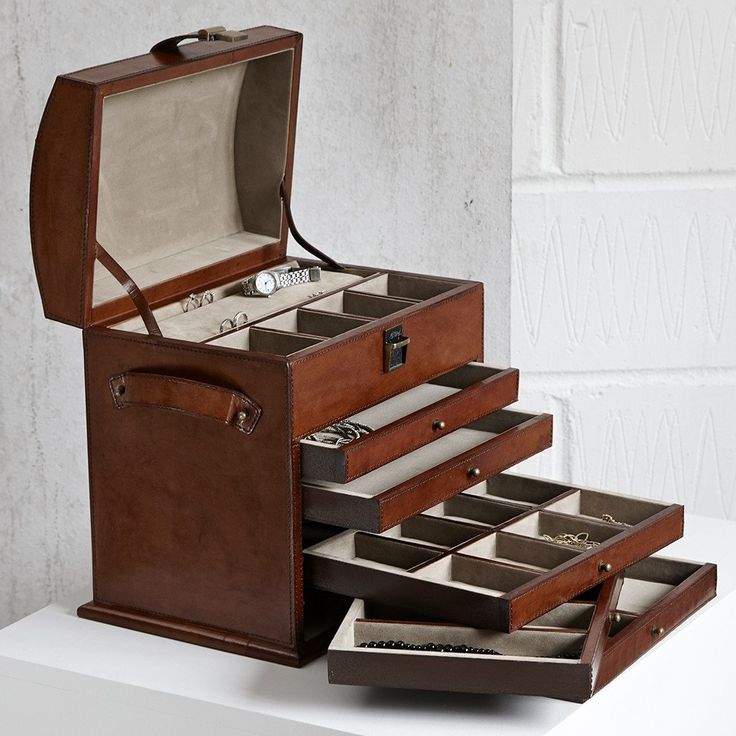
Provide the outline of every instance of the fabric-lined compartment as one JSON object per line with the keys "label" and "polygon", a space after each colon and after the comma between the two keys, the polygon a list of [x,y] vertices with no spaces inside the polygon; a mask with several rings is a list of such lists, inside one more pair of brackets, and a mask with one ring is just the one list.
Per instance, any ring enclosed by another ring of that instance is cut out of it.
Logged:
{"label": "fabric-lined compartment", "polygon": [[[316,301],[311,306],[316,310],[374,319],[384,317],[418,303],[418,300],[396,299],[347,289],[339,293],[330,295]],[[370,283],[376,279],[369,279],[358,286]]]}
{"label": "fabric-lined compartment", "polygon": [[[625,532],[625,527],[592,520],[585,517],[556,513],[545,511],[539,511],[531,514],[506,526],[504,531],[537,539],[542,539],[545,535],[553,538],[562,534],[570,534],[575,535],[588,534],[588,540],[593,542],[602,543],[611,538]],[[555,543],[544,539],[545,544],[553,544]]]}
{"label": "fabric-lined compartment", "polygon": [[299,308],[260,322],[258,326],[317,336],[327,338],[336,336],[370,323],[370,319],[319,311],[306,308]]}
{"label": "fabric-lined compartment", "polygon": [[585,631],[589,629],[595,610],[595,604],[590,603],[570,602],[560,605],[527,624],[524,628],[560,628]]}
{"label": "fabric-lined compartment", "polygon": [[623,582],[616,608],[620,613],[641,615],[651,608],[703,566],[699,563],[660,557],[649,557],[632,566],[625,571]]}
{"label": "fabric-lined compartment", "polygon": [[448,586],[477,590],[493,596],[501,596],[536,578],[539,574],[535,571],[518,568],[486,560],[465,556],[461,554],[450,554],[416,571],[415,575],[424,579],[438,581]]}
{"label": "fabric-lined compartment", "polygon": [[553,546],[540,541],[499,531],[493,534],[488,535],[461,548],[462,554],[509,564],[518,565],[544,571],[549,570],[574,558],[580,553],[579,549],[557,545]]}
{"label": "fabric-lined compartment", "polygon": [[527,507],[474,497],[465,493],[461,493],[424,512],[429,515],[447,519],[454,519],[487,526],[498,526],[527,511]]}
{"label": "fabric-lined compartment", "polygon": [[394,538],[431,545],[438,548],[451,549],[467,542],[485,532],[481,528],[462,523],[421,514],[410,518],[381,534],[385,537]]}
{"label": "fabric-lined compartment", "polygon": [[[333,291],[362,281],[366,276],[358,273],[340,272],[323,269],[320,282],[311,282],[280,289],[269,297],[245,296],[242,292],[241,279],[210,290],[213,296],[212,303],[184,312],[185,298],[153,310],[164,336],[196,342],[209,340],[217,336],[221,322],[225,319],[231,319],[239,312],[245,312],[249,324],[266,318],[272,314],[303,303],[311,303],[316,297],[316,291]],[[115,329],[138,332],[146,332],[140,316],[114,325]],[[290,260],[285,266],[298,267],[300,263]]]}
{"label": "fabric-lined compartment", "polygon": [[401,274],[384,274],[351,290],[360,292],[409,300],[415,300],[419,301],[428,299],[456,288],[459,284],[448,281]]}
{"label": "fabric-lined compartment", "polygon": [[[547,506],[548,510],[566,514],[571,514],[603,521],[612,524],[616,522],[620,524],[635,525],[665,509],[667,505],[645,499],[584,489],[580,490],[574,489],[574,492]],[[602,517],[607,516],[613,518],[615,522],[608,521]]]}
{"label": "fabric-lined compartment", "polygon": [[324,339],[311,336],[307,336],[272,330],[264,329],[257,326],[253,326],[231,332],[218,339],[216,343],[223,346],[236,348],[241,350],[273,354],[286,356],[320,343]]}
{"label": "fabric-lined compartment", "polygon": [[[143,288],[216,263],[280,239],[281,207],[278,189],[285,168],[290,114],[293,50],[254,59],[108,96],[103,100],[99,176],[100,180],[96,238]],[[103,271],[97,273],[93,299],[97,305],[122,294],[119,285]],[[184,109],[197,114],[182,114]]]}
{"label": "fabric-lined compartment", "polygon": [[534,506],[546,503],[569,491],[572,488],[568,485],[515,474],[502,473],[487,480],[470,489],[466,493],[483,497],[489,497]]}

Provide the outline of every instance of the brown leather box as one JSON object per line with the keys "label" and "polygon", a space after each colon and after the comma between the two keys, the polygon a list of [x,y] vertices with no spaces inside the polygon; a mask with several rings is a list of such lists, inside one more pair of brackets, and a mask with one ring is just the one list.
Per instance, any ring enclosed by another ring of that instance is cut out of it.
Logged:
{"label": "brown leather box", "polygon": [[[552,417],[517,412],[518,371],[483,365],[483,287],[480,283],[339,264],[304,241],[294,226],[289,204],[294,150],[302,36],[293,31],[261,26],[240,33],[208,28],[193,43],[174,36],[141,56],[60,76],[53,87],[37,137],[31,183],[31,231],[35,266],[46,317],[83,328],[95,599],[80,609],[80,616],[291,665],[322,654],[355,595],[478,625],[511,631],[621,571],[682,535],[682,508],[497,475],[552,444]],[[321,265],[321,278],[280,289],[268,298],[245,295],[240,282],[263,270]],[[374,430],[344,446],[331,445],[313,433],[347,417]],[[600,548],[578,554],[544,541],[543,535],[584,530],[598,537]],[[287,256],[288,230],[312,257]],[[515,564],[532,559],[545,569],[534,573]],[[629,526],[604,522],[604,512]],[[414,543],[429,538],[431,549]]]}

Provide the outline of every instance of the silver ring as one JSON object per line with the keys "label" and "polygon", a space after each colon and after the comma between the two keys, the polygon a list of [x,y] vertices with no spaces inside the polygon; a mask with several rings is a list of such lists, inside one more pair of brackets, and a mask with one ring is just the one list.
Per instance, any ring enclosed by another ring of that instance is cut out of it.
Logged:
{"label": "silver ring", "polygon": [[235,327],[232,319],[226,318],[221,323],[219,327],[219,332],[222,333]]}
{"label": "silver ring", "polygon": [[[240,312],[236,313],[232,321],[235,327],[240,327],[248,322],[248,318],[247,314],[243,311],[238,311]],[[242,317],[242,322],[241,320]]]}

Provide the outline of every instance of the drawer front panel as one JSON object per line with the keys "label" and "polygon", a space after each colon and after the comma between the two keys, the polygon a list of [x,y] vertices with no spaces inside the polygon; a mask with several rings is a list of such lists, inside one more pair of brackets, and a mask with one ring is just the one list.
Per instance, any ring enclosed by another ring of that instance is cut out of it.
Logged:
{"label": "drawer front panel", "polygon": [[[356,413],[383,400],[482,357],[483,353],[483,293],[482,284],[460,288],[411,307],[394,318],[387,317],[373,328],[321,350],[318,345],[291,362],[292,432],[294,438],[299,439],[337,419]],[[391,371],[384,369],[384,332],[401,324],[404,335],[410,339],[405,365]]]}
{"label": "drawer front panel", "polygon": [[342,527],[380,532],[455,495],[549,447],[552,440],[552,417],[548,415],[532,415],[515,412],[500,411],[495,413],[377,469],[347,484],[303,482],[304,519]]}
{"label": "drawer front panel", "polygon": [[471,364],[408,391],[349,418],[355,422],[373,429],[370,433],[341,446],[330,445],[307,439],[301,441],[301,458],[302,478],[346,483],[499,409],[517,401],[519,373],[516,369],[501,370],[476,364]]}

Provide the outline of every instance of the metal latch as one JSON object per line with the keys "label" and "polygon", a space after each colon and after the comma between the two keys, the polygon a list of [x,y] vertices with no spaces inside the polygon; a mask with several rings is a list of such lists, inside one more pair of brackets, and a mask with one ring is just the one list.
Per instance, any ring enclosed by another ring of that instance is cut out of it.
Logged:
{"label": "metal latch", "polygon": [[411,339],[403,334],[403,324],[391,328],[384,331],[384,372],[390,372],[400,367],[406,363],[408,348]]}
{"label": "metal latch", "polygon": [[228,30],[222,25],[198,30],[197,33],[198,40],[203,41],[217,41],[236,42],[248,39],[248,34],[242,31]]}

